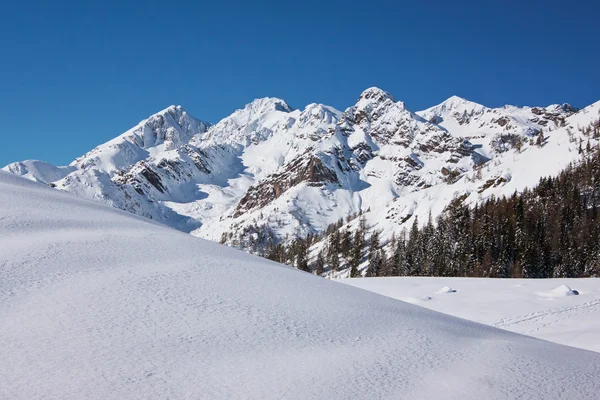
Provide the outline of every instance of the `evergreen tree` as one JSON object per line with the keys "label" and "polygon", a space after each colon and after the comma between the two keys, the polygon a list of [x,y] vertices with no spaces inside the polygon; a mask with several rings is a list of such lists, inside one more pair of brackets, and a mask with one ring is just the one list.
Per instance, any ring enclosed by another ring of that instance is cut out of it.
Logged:
{"label": "evergreen tree", "polygon": [[324,274],[325,270],[325,257],[322,250],[317,253],[317,256],[315,260],[314,267],[315,274],[321,276]]}
{"label": "evergreen tree", "polygon": [[393,263],[392,276],[404,276],[408,275],[408,270],[406,258],[406,234],[404,230],[397,241],[397,245],[394,251],[393,258]]}
{"label": "evergreen tree", "polygon": [[328,257],[328,261],[329,267],[331,271],[338,271],[340,267],[339,253],[340,251],[340,235],[338,230],[336,230],[329,236],[328,251],[327,250]]}
{"label": "evergreen tree", "polygon": [[410,231],[408,241],[406,247],[406,266],[408,275],[419,275],[421,271],[421,261],[422,263],[421,250],[422,250],[420,241],[421,237],[418,225],[418,219],[416,216]]}
{"label": "evergreen tree", "polygon": [[350,275],[351,277],[355,277],[359,275],[358,268],[362,259],[362,254],[364,246],[365,246],[363,225],[361,224],[358,229],[355,233],[351,252],[350,263],[351,270]]}
{"label": "evergreen tree", "polygon": [[376,230],[371,234],[371,235],[369,243],[369,254],[368,258],[370,262],[377,250],[379,250],[381,246],[380,245],[380,232]]}

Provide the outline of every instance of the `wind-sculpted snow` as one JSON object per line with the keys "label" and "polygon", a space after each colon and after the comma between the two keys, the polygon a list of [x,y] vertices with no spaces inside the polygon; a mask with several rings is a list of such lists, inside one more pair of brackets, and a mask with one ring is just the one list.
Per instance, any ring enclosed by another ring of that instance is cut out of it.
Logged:
{"label": "wind-sculpted snow", "polygon": [[565,347],[451,317],[314,276],[166,228],[129,214],[4,173],[0,175],[0,399],[178,399],[199,398],[222,399],[451,399],[562,398],[595,399],[600,389],[600,354]]}

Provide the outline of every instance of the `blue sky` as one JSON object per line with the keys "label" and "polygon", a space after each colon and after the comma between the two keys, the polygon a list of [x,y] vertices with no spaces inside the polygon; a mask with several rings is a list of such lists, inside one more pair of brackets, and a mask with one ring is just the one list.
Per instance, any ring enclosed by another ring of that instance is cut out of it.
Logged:
{"label": "blue sky", "polygon": [[281,97],[296,108],[317,101],[343,109],[353,104],[363,89],[379,85],[415,111],[433,105],[454,94],[491,106],[507,104],[536,105],[565,102],[581,107],[600,99],[599,6],[597,1],[436,1],[305,1],[203,2],[157,1],[134,2],[28,1],[3,3],[0,31],[0,136],[0,166],[21,159],[39,159],[62,165],[136,124],[140,120],[171,104],[180,104],[196,117],[213,123],[255,98],[267,96]]}

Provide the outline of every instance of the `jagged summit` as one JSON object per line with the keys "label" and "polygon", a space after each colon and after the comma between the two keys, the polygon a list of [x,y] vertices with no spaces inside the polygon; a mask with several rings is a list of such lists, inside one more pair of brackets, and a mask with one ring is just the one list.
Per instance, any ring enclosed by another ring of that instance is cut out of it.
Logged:
{"label": "jagged summit", "polygon": [[456,95],[453,95],[451,96],[442,103],[451,103],[462,102],[469,101],[466,99]]}
{"label": "jagged summit", "polygon": [[346,109],[345,113],[348,118],[355,123],[370,123],[391,112],[396,117],[400,114],[406,114],[407,118],[412,118],[402,102],[397,102],[391,94],[377,87],[372,87],[363,91],[355,105]]}
{"label": "jagged summit", "polygon": [[389,93],[377,87],[370,87],[362,92],[359,98],[359,102],[362,100],[368,100],[372,102],[382,102],[386,100],[391,100],[392,102],[396,102],[395,98]]}
{"label": "jagged summit", "polygon": [[254,143],[265,140],[272,135],[274,126],[281,122],[280,119],[287,117],[288,114],[294,111],[284,100],[272,97],[257,98],[244,106],[246,107],[237,110],[232,114],[224,118],[207,131],[202,140],[207,143],[214,144],[224,144],[231,145],[240,150]]}
{"label": "jagged summit", "polygon": [[449,119],[454,119],[464,122],[472,116],[484,113],[488,108],[480,104],[455,95],[453,95],[441,103],[422,111],[417,112],[418,115],[431,122],[439,124]]}
{"label": "jagged summit", "polygon": [[298,118],[299,122],[304,125],[308,123],[323,123],[330,124],[335,123],[338,121],[342,114],[341,112],[332,107],[321,104],[313,103],[308,104],[300,114]]}
{"label": "jagged summit", "polygon": [[180,106],[172,105],[152,115],[124,133],[109,141],[98,146],[89,152],[73,161],[70,165],[83,169],[94,168],[100,171],[117,171],[127,167],[139,161],[161,152],[175,149],[185,145],[195,136],[206,132],[211,125],[192,116]]}
{"label": "jagged summit", "polygon": [[193,125],[202,125],[206,129],[213,124],[206,122],[198,119],[192,116],[180,105],[171,105],[153,114],[146,119],[141,121],[138,125],[130,130],[130,131],[138,127],[148,123],[149,121],[160,120],[161,118],[168,117],[172,118],[174,123],[179,124],[187,122],[193,122]]}
{"label": "jagged summit", "polygon": [[236,110],[234,113],[224,118],[215,125],[215,129],[213,131],[221,129],[226,126],[241,126],[250,122],[261,118],[270,113],[278,112],[283,113],[289,113],[295,110],[284,101],[284,100],[272,97],[257,98],[244,106],[244,108]]}
{"label": "jagged summit", "polygon": [[575,112],[576,112],[576,110],[573,106],[568,103],[565,103],[561,104],[552,104],[544,108],[548,111],[551,112],[557,112],[571,114]]}
{"label": "jagged summit", "polygon": [[474,102],[462,97],[455,95],[453,95],[435,107],[440,107],[440,106],[448,108],[457,108],[462,106],[465,107],[483,107],[481,104]]}
{"label": "jagged summit", "polygon": [[435,111],[441,114],[452,111],[474,110],[485,109],[486,107],[478,103],[469,100],[459,96],[453,95],[439,104],[422,111],[418,113],[421,113]]}
{"label": "jagged summit", "polygon": [[154,114],[164,114],[168,113],[172,114],[186,112],[181,105],[170,105],[164,109]]}
{"label": "jagged summit", "polygon": [[153,127],[166,127],[170,126],[180,128],[184,130],[194,131],[189,133],[197,134],[197,131],[205,131],[212,124],[198,119],[189,114],[181,105],[171,105],[151,115],[121,135],[120,137],[125,136],[129,133],[140,129],[141,128],[150,126]]}
{"label": "jagged summit", "polygon": [[244,108],[244,110],[249,110],[255,113],[261,113],[275,111],[287,112],[291,112],[295,109],[290,106],[283,100],[278,98],[272,97],[266,97],[262,98],[258,98],[247,104]]}

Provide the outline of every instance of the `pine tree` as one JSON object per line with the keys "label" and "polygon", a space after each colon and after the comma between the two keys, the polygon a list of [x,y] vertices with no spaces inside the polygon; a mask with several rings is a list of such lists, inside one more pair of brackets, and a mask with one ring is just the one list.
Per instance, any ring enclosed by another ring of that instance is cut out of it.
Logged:
{"label": "pine tree", "polygon": [[364,231],[361,224],[358,229],[355,233],[351,252],[350,263],[351,270],[350,275],[351,277],[355,277],[359,275],[358,268],[362,259],[362,255],[363,249],[365,245],[364,235]]}
{"label": "pine tree", "polygon": [[427,276],[432,276],[434,269],[434,254],[433,249],[435,230],[434,224],[433,224],[431,212],[430,212],[428,217],[428,221],[421,231],[420,240],[420,245],[422,248],[421,252],[422,256],[421,259],[421,263],[420,274]]}
{"label": "pine tree", "polygon": [[341,246],[340,250],[342,254],[349,254],[352,246],[352,235],[350,231],[351,230],[346,229],[342,231],[341,236]]}
{"label": "pine tree", "polygon": [[338,230],[336,230],[329,236],[327,256],[329,267],[331,271],[338,271],[340,267],[339,253],[340,251],[340,235]]}
{"label": "pine tree", "polygon": [[380,232],[376,230],[372,232],[369,243],[369,254],[368,258],[370,262],[376,251],[380,249]]}
{"label": "pine tree", "polygon": [[316,275],[321,276],[325,273],[325,257],[322,250],[317,253],[317,256],[314,265],[314,270]]}
{"label": "pine tree", "polygon": [[393,262],[392,276],[404,276],[408,275],[408,270],[406,260],[406,234],[404,230],[397,240],[397,244],[392,258]]}
{"label": "pine tree", "polygon": [[437,218],[437,225],[433,235],[431,245],[428,249],[431,253],[431,257],[433,262],[431,274],[435,276],[443,276],[447,275],[447,266],[452,245],[448,239],[449,237],[449,231],[446,219],[441,216]]}
{"label": "pine tree", "polygon": [[416,216],[410,231],[408,241],[406,247],[406,253],[407,275],[419,275],[421,266],[421,249],[422,251],[420,239],[421,237],[418,225],[418,219]]}

